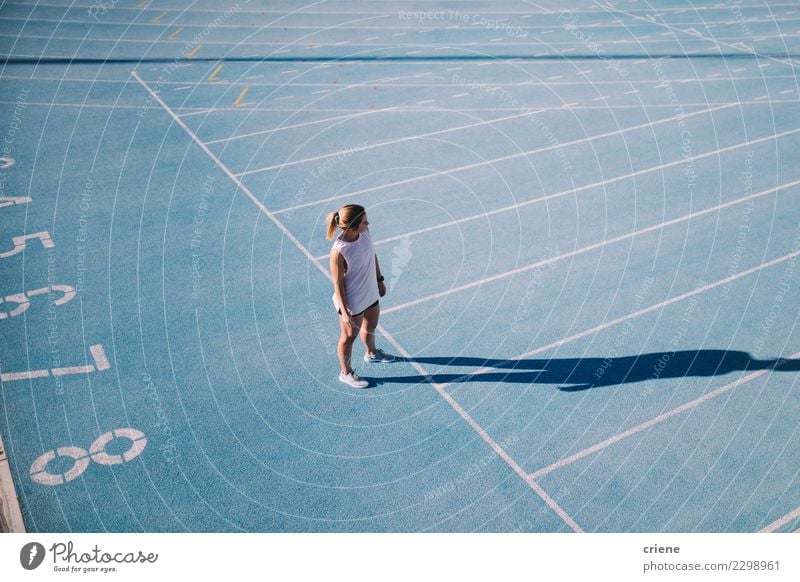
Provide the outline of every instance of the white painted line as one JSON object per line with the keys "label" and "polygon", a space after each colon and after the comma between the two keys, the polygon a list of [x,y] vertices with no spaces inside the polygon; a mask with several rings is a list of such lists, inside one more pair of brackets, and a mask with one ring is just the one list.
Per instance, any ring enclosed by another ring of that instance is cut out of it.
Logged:
{"label": "white painted line", "polygon": [[[705,402],[766,374],[770,369],[765,369],[754,372],[691,401],[686,403],[623,432],[538,470],[528,476],[533,479],[537,479],[556,470],[564,467],[590,455],[595,453],[681,413],[692,409]],[[799,357],[800,351],[789,358],[793,359]],[[799,253],[793,253],[794,257]],[[772,531],[765,529],[761,531]],[[780,523],[777,527],[784,524]],[[800,509],[794,511],[800,512]]]}
{"label": "white painted line", "polygon": [[605,100],[609,98],[608,96],[600,96],[598,97],[593,99],[593,101],[598,101]]}
{"label": "white painted line", "polygon": [[296,73],[299,71],[297,70],[288,70],[286,71],[282,71],[281,74],[291,74]]}
{"label": "white painted line", "polygon": [[189,113],[179,115],[182,117],[187,117],[200,114],[204,114],[209,113],[215,111],[214,107],[209,109],[203,109],[198,111],[194,111]]}
{"label": "white painted line", "polygon": [[185,90],[190,89],[194,86],[193,85],[189,85],[187,86],[176,87],[172,90],[175,91],[181,91]]}
{"label": "white painted line", "polygon": [[282,126],[275,128],[253,132],[236,136],[207,141],[207,145],[241,139],[259,135],[263,135],[275,132],[318,124],[347,119],[351,119],[367,115],[392,111],[397,109],[393,107],[387,108],[363,111],[337,116],[306,122]]}
{"label": "white painted line", "polygon": [[324,90],[314,91],[311,93],[312,95],[329,93],[334,90],[330,89],[322,89]]}
{"label": "white painted line", "polygon": [[[252,107],[245,111],[249,113],[256,112],[284,112],[295,114],[301,111],[305,113],[346,113],[346,115],[357,115],[391,110],[395,112],[428,114],[432,111],[406,106],[395,106],[382,110],[339,108],[321,108],[303,107],[302,109],[286,107]],[[64,107],[103,109],[117,109],[138,110],[142,106],[136,105],[89,103],[44,102],[26,102],[26,106],[37,106],[51,108],[55,106]],[[709,101],[703,102],[683,103],[683,107],[732,106],[739,107],[750,104],[790,104],[795,105],[800,103],[799,99],[773,99],[768,101],[759,101],[745,100],[730,102]],[[500,112],[519,111],[519,107],[466,107],[458,109],[447,109],[448,113]],[[582,105],[581,110],[631,110],[642,111],[643,104],[633,104],[627,105],[618,104],[614,105]],[[648,103],[643,105],[651,110],[675,110],[675,105],[667,103]],[[230,107],[216,107],[211,109],[216,112],[242,112],[242,108]],[[542,111],[561,110],[563,106],[539,106]],[[176,107],[178,111],[190,110],[195,113],[198,107]],[[6,101],[0,100],[0,105],[14,105],[17,101]],[[183,112],[178,116],[186,116]]]}
{"label": "white painted line", "polygon": [[[741,51],[754,56],[759,59],[766,59],[780,64],[787,65],[794,69],[797,66],[790,60],[782,60],[779,58],[758,53],[753,49],[747,46],[743,46],[737,42],[725,42],[719,38],[710,38],[703,35],[693,28],[685,29],[679,28],[662,20],[658,24],[675,33],[687,34],[693,37],[714,43],[712,50],[723,46]],[[640,21],[647,21],[647,19],[640,16],[629,10],[624,10],[611,5],[607,9],[625,15]],[[699,51],[687,51],[687,55],[696,53]]]}
{"label": "white painted line", "polygon": [[314,265],[329,278],[329,275],[289,230],[279,221],[275,217],[257,197],[243,184],[239,178],[230,171],[208,147],[183,121],[139,76],[136,72],[132,70],[131,74],[137,81],[150,95],[190,137],[238,187],[283,233],[297,248],[301,250]]}
{"label": "white painted line", "polygon": [[528,352],[517,358],[523,358],[539,354],[573,341],[604,330],[629,320],[678,302],[746,276],[798,256],[799,252],[794,252],[774,260],[770,261],[694,290],[607,322]]}
{"label": "white painted line", "polygon": [[418,105],[423,105],[433,103],[435,102],[435,99],[426,99],[428,100],[423,100],[416,103]]}
{"label": "white painted line", "polygon": [[[586,253],[613,244],[677,224],[750,200],[794,186],[800,185],[800,179],[795,181],[695,212],[615,237],[598,242],[567,253],[546,259],[524,266],[442,291],[418,298],[414,300],[382,309],[382,313],[390,313],[429,301],[502,279],[571,257]],[[615,325],[619,321],[614,321],[559,341],[538,349],[537,352],[552,348],[603,329],[605,325]]]}
{"label": "white painted line", "polygon": [[[471,221],[481,219],[498,214],[547,201],[563,196],[602,186],[652,172],[713,156],[740,148],[747,147],[789,135],[800,133],[800,129],[796,129],[711,151],[688,158],[683,158],[615,177],[541,197],[514,204],[477,214],[419,229],[395,236],[377,240],[374,244],[383,244]],[[317,258],[328,257],[326,255]]]}
{"label": "white painted line", "polygon": [[[346,153],[348,155],[359,152],[419,139],[429,138],[433,136],[506,121],[528,116],[539,111],[526,111],[526,112],[504,117],[468,124],[431,132],[382,141],[377,143],[350,149],[338,151],[309,158],[300,159],[238,173],[237,176],[242,176],[274,170],[328,158],[340,156]],[[420,101],[416,105],[421,105],[435,101],[435,100]],[[459,96],[464,96],[469,95],[469,93],[463,93]],[[210,144],[214,142],[206,142]]]}
{"label": "white painted line", "polygon": [[90,365],[84,365],[86,366],[69,367],[53,368],[51,372],[54,377],[76,374],[84,374],[94,372],[95,370],[94,366]]}
{"label": "white painted line", "polygon": [[[288,12],[276,8],[271,10],[259,8],[243,9],[238,13],[260,15],[271,14],[284,16],[298,14],[305,16],[314,15],[329,17],[334,16],[371,15],[372,19],[397,18],[397,11],[374,11],[368,12],[358,9],[347,11],[334,11],[326,10],[316,11],[300,9]],[[558,11],[537,6],[538,11],[524,10],[492,10],[491,15],[518,16],[522,19],[530,18],[539,15],[555,15]],[[171,8],[165,7],[160,9],[167,12],[178,12],[182,14],[196,15],[219,14],[219,9],[187,8]],[[574,9],[574,13],[579,14],[607,15],[607,8],[614,7],[610,1],[607,5],[597,4],[602,10],[587,7]],[[718,3],[705,6],[693,6],[691,11],[716,11],[726,7],[727,3]],[[654,16],[659,18],[666,14],[676,14],[687,9],[676,7],[660,7]],[[133,11],[139,14],[143,8],[141,4],[134,6],[114,6],[117,11]],[[765,9],[765,3],[745,4],[736,3],[736,7],[741,9],[754,8]],[[785,3],[770,3],[770,8],[795,8],[797,3],[787,2]],[[648,18],[652,16],[652,7],[646,8],[630,8],[632,13],[645,13]],[[37,2],[36,6],[64,8],[66,4]],[[763,20],[748,17],[745,22],[773,22],[773,20]],[[388,26],[380,28],[394,29],[401,28],[416,30],[414,26],[407,27]],[[90,8],[92,3],[81,5],[74,4],[73,8]],[[311,26],[295,26],[287,25],[286,28],[320,28]],[[476,23],[471,27],[463,27],[464,30],[474,29],[480,23]],[[737,24],[736,20],[720,21],[729,24]],[[117,25],[126,23],[113,20],[110,24]],[[242,28],[242,25],[229,25],[235,28]],[[552,23],[539,28],[553,27]],[[785,13],[790,14],[797,12],[793,10]],[[87,21],[76,21],[85,25]],[[312,6],[323,3],[317,1]],[[693,22],[685,24],[697,24]]]}
{"label": "white painted line", "polygon": [[780,94],[783,95],[792,93],[795,91],[790,89],[790,90],[781,91]]}
{"label": "white painted line", "polygon": [[471,169],[495,164],[501,162],[530,156],[534,154],[598,140],[636,130],[652,127],[680,119],[684,119],[738,106],[737,102],[685,114],[681,114],[618,130],[575,140],[569,142],[553,144],[547,146],[494,159],[487,160],[402,180],[330,197],[274,211],[277,214],[295,210],[302,208],[326,203],[335,200],[352,197],[366,193],[391,188],[440,176],[445,176]]}
{"label": "white painted line", "polygon": [[[330,281],[330,275],[326,270],[282,223],[274,215],[214,154],[169,107],[163,101],[133,70],[131,74],[187,134],[236,185],[242,192],[246,194],[262,213],[269,218],[315,267]],[[436,390],[448,403],[481,437],[525,482],[531,488],[576,532],[583,531],[578,525],[534,480],[528,479],[526,473],[484,429],[448,394],[440,387],[434,386]],[[379,324],[378,329],[397,350],[403,357],[410,358],[410,354]],[[430,374],[417,362],[411,362],[416,370],[426,378],[430,378]]]}
{"label": "white painted line", "polygon": [[106,370],[110,368],[110,364],[105,353],[103,346],[99,344],[90,346],[90,352],[92,355],[96,366],[98,371],[102,371]]}
{"label": "white painted line", "polygon": [[635,89],[628,91],[624,92],[624,94],[633,94],[641,92],[637,89]]}
{"label": "white painted line", "polygon": [[469,95],[469,93],[461,93],[451,96],[451,98],[457,98],[464,97]]}
{"label": "white painted line", "polygon": [[760,533],[768,533],[773,532],[796,518],[800,517],[800,506],[786,515],[775,521],[761,530],[760,529]]}
{"label": "white painted line", "polygon": [[6,373],[0,374],[0,381],[6,382],[20,380],[39,378],[49,376],[49,370],[39,370],[11,373]]}

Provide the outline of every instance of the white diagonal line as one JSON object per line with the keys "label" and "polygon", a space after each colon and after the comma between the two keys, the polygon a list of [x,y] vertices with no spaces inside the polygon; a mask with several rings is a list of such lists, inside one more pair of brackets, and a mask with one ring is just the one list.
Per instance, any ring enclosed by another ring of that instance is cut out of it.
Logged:
{"label": "white diagonal line", "polygon": [[792,187],[800,184],[800,180],[796,180],[789,183],[736,199],[713,207],[698,211],[667,221],[595,243],[570,252],[546,259],[508,271],[435,293],[401,304],[390,307],[382,310],[383,313],[389,313],[410,307],[425,302],[508,277],[571,257],[575,256],[670,226],[753,199],[784,189]]}
{"label": "white diagonal line", "polygon": [[371,192],[408,184],[440,176],[444,176],[480,167],[548,151],[588,142],[666,123],[680,119],[706,114],[716,111],[738,106],[735,102],[686,114],[682,114],[598,135],[582,138],[569,142],[553,144],[543,147],[502,157],[470,164],[380,185],[364,189],[309,202],[302,204],[273,211],[277,214],[287,212],[332,201],[355,196]]}
{"label": "white diagonal line", "polygon": [[526,112],[500,118],[487,120],[416,135],[382,141],[364,146],[347,149],[303,159],[291,161],[251,170],[236,174],[241,177],[249,175],[292,166],[328,158],[351,154],[396,144],[434,136],[490,124],[511,120],[541,112],[541,109],[536,111]]}
{"label": "white diagonal line", "polygon": [[[794,134],[800,132],[799,128],[726,147],[651,167],[634,172],[584,185],[534,199],[528,200],[489,211],[434,225],[375,241],[376,245],[383,244],[475,220],[482,219],[487,217],[565,196],[649,173],[731,151],[744,147],[749,147],[764,142]],[[320,255],[317,259],[324,259],[327,255]]]}
{"label": "white diagonal line", "polygon": [[[762,376],[770,370],[764,369],[749,374],[715,390],[653,418],[630,429],[558,461],[532,473],[528,476],[533,479],[537,479],[549,473],[595,453],[668,419],[685,411],[690,410],[707,401],[750,381]],[[800,356],[800,351],[790,357],[791,360]]]}
{"label": "white diagonal line", "polygon": [[[331,276],[300,242],[288,230],[261,201],[256,198],[252,193],[210,150],[163,100],[133,71],[132,75],[152,97],[188,135],[211,159],[256,205],[318,269],[330,282]],[[533,480],[528,478],[525,472],[491,436],[457,402],[438,385],[434,385],[435,389],[445,400],[481,437],[543,500],[550,507],[576,532],[583,531],[577,523]],[[378,330],[392,343],[401,355],[407,358],[411,356],[382,326],[378,326]],[[427,378],[432,377],[419,363],[411,363],[419,373]]]}
{"label": "white diagonal line", "polygon": [[800,517],[800,506],[786,515],[767,526],[759,532],[766,533],[773,532],[794,519]]}

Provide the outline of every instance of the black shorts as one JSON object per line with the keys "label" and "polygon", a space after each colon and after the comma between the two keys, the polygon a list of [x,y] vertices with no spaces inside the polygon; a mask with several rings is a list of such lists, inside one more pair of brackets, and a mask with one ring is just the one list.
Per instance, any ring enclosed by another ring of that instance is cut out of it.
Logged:
{"label": "black shorts", "polygon": [[[356,314],[352,314],[353,317],[363,315],[364,312],[378,305],[379,304],[379,300],[378,300],[361,312]],[[341,314],[341,310],[337,308],[337,312],[340,316]]]}

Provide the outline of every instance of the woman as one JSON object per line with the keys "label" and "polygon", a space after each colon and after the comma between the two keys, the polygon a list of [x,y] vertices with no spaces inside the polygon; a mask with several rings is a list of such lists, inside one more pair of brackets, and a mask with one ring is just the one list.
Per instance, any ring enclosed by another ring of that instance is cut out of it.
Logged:
{"label": "woman", "polygon": [[379,298],[385,295],[386,289],[369,230],[366,212],[362,206],[350,204],[327,216],[327,238],[331,240],[338,227],[342,231],[336,239],[330,253],[330,266],[334,290],[333,301],[340,317],[340,337],[337,351],[341,368],[338,380],[355,388],[364,388],[368,386],[368,382],[359,377],[350,365],[353,343],[359,334],[366,348],[364,361],[368,363],[392,362],[394,358],[376,347],[374,331],[377,327],[380,313]]}

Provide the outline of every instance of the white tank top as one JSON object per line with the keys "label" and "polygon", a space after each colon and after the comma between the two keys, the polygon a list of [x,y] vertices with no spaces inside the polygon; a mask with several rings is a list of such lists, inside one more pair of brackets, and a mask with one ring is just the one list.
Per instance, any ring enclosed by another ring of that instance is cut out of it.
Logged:
{"label": "white tank top", "polygon": [[[349,242],[338,236],[332,247],[331,254],[336,250],[343,256],[347,266],[344,282],[345,286],[345,300],[347,309],[352,314],[358,314],[364,311],[379,299],[375,259],[375,252],[372,239],[368,229],[361,233],[355,241]],[[333,302],[337,310],[342,308],[338,304],[334,293]]]}

